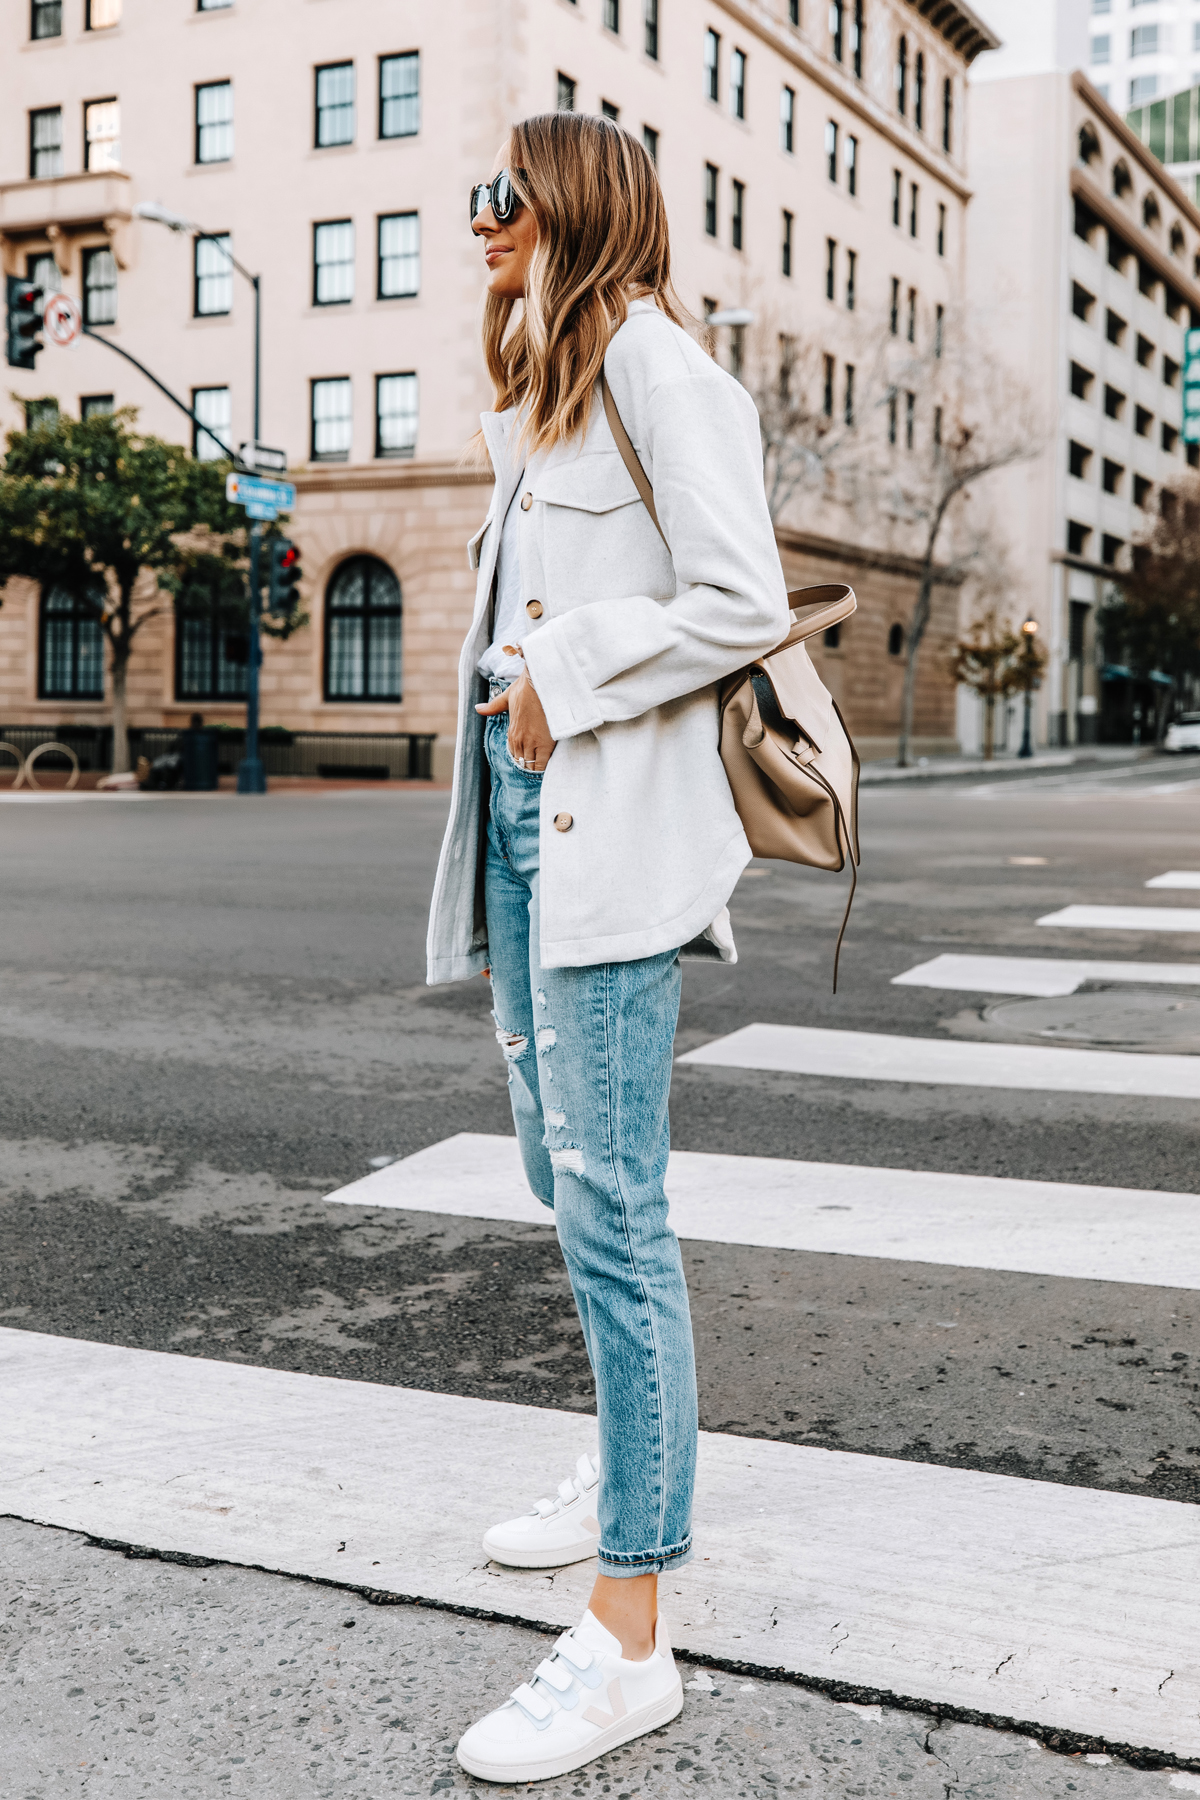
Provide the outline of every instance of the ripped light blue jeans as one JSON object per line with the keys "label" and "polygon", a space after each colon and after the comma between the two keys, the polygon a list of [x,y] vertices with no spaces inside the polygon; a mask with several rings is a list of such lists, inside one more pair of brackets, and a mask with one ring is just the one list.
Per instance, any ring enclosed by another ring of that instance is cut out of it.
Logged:
{"label": "ripped light blue jeans", "polygon": [[531,1188],[553,1213],[596,1384],[601,1466],[599,1570],[607,1576],[630,1577],[679,1566],[692,1555],[691,1517],[697,1441],[697,1406],[691,1320],[678,1240],[668,1224],[664,1185],[669,1149],[668,1099],[681,979],[677,950],[630,962],[542,970],[539,957],[539,775],[518,769],[507,748],[508,715],[487,718],[484,743],[491,774],[485,897],[497,1036],[507,1060],[511,1105],[524,1166]]}

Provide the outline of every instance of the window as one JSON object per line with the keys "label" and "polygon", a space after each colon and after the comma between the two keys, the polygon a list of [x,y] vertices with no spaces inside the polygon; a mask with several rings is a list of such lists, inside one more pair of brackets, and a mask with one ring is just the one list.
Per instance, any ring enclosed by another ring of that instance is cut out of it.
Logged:
{"label": "window", "polygon": [[119,103],[116,98],[86,103],[84,107],[84,167],[89,172],[101,172],[120,168],[120,128]]}
{"label": "window", "polygon": [[1132,179],[1126,162],[1122,158],[1114,165],[1112,175],[1112,191],[1119,198],[1125,198],[1132,190]]}
{"label": "window", "polygon": [[[199,461],[219,461],[228,457],[232,422],[231,390],[227,386],[192,389],[192,411],[194,415],[192,439],[192,454]],[[202,427],[209,427],[216,437]]]}
{"label": "window", "polygon": [[781,90],[780,103],[780,148],[786,152],[792,153],[794,148],[795,90],[785,85]]}
{"label": "window", "polygon": [[1068,554],[1078,557],[1085,557],[1087,550],[1087,545],[1091,535],[1091,530],[1084,524],[1074,521],[1068,521],[1067,528],[1067,544]]}
{"label": "window", "polygon": [[934,408],[933,419],[933,443],[936,449],[942,446],[943,425],[943,408],[939,405]]}
{"label": "window", "polygon": [[946,248],[947,209],[943,203],[939,203],[938,211],[937,244],[937,253],[940,257],[944,257]]}
{"label": "window", "polygon": [[62,276],[53,253],[40,252],[26,257],[26,280],[41,288],[46,295],[52,295],[59,292],[62,286]]}
{"label": "window", "polygon": [[847,252],[846,309],[852,312],[855,308],[856,292],[856,275],[857,253],[851,250]]}
{"label": "window", "polygon": [[237,621],[231,626],[212,602],[201,598],[176,609],[176,651],[175,698],[193,700],[242,699],[246,695],[248,660],[248,640],[244,625]]}
{"label": "window", "polygon": [[352,61],[318,67],[316,71],[316,116],[315,147],[329,147],[353,143],[355,134],[355,71]]}
{"label": "window", "polygon": [[327,700],[398,701],[401,696],[401,588],[391,568],[373,557],[359,556],[344,562],[336,571],[327,591],[325,613],[325,694]]}
{"label": "window", "polygon": [[1144,368],[1149,367],[1154,360],[1156,348],[1154,344],[1139,332],[1136,342],[1136,359],[1139,365]]}
{"label": "window", "polygon": [[745,355],[745,325],[736,325],[731,328],[730,341],[730,354],[729,371],[738,381],[742,379]]}
{"label": "window", "polygon": [[57,585],[43,596],[40,609],[39,698],[104,699],[103,638],[97,610],[104,592],[96,587],[84,599]]}
{"label": "window", "polygon": [[576,84],[575,80],[562,72],[557,71],[557,87],[556,110],[568,112],[575,112]]}
{"label": "window", "polygon": [[825,130],[825,149],[828,179],[832,182],[836,183],[838,179],[838,127],[835,121],[828,121]]}
{"label": "window", "polygon": [[311,434],[310,459],[319,462],[343,462],[348,460],[352,435],[352,395],[350,378],[315,379],[311,384]]}
{"label": "window", "polygon": [[901,285],[898,278],[892,277],[891,282],[890,313],[890,331],[892,336],[899,336],[900,299]]}
{"label": "window", "polygon": [[1114,420],[1120,418],[1125,402],[1126,396],[1111,386],[1106,384],[1104,392],[1104,409],[1106,416]]}
{"label": "window", "polygon": [[837,650],[840,645],[840,622],[826,628],[822,637],[823,648]]}
{"label": "window", "polygon": [[1180,373],[1180,365],[1168,356],[1164,355],[1162,365],[1162,378],[1164,385],[1173,388],[1177,386]]}
{"label": "window", "polygon": [[87,0],[86,13],[86,30],[102,30],[116,25],[120,22],[122,9],[121,0]]}
{"label": "window", "polygon": [[617,122],[619,118],[619,108],[616,103],[602,99],[601,102],[601,116],[605,117],[613,122]]}
{"label": "window", "polygon": [[1149,24],[1134,27],[1131,32],[1130,57],[1157,54],[1159,49],[1159,28],[1157,24]]}
{"label": "window", "polygon": [[659,143],[659,131],[645,124],[642,132],[644,148],[652,161],[657,167]]}
{"label": "window", "polygon": [[198,317],[229,314],[232,310],[233,292],[233,271],[230,259],[231,239],[228,234],[194,238],[194,315]]}
{"label": "window", "polygon": [[1111,60],[1111,37],[1108,33],[1095,36],[1091,39],[1090,58],[1092,66],[1101,66],[1109,64]]}
{"label": "window", "polygon": [[354,298],[354,226],[351,220],[341,220],[314,225],[314,274],[313,303],[318,306],[349,303]]}
{"label": "window", "polygon": [[62,0],[32,0],[31,35],[34,40],[58,37],[62,34]]}
{"label": "window", "polygon": [[887,399],[888,443],[892,446],[896,446],[898,435],[898,397],[896,389],[889,390]]}
{"label": "window", "polygon": [[418,418],[418,379],[416,373],[404,373],[376,377],[376,421],[375,456],[381,458],[406,458],[415,455]]}
{"label": "window", "polygon": [[1120,491],[1120,484],[1125,472],[1125,467],[1107,458],[1103,460],[1102,473],[1102,486],[1105,493],[1112,495],[1118,495]]}
{"label": "window", "polygon": [[1135,430],[1137,435],[1144,438],[1150,436],[1155,417],[1152,412],[1139,404],[1135,408]]}
{"label": "window", "polygon": [[1106,313],[1106,333],[1107,341],[1116,346],[1121,346],[1128,323],[1110,309]]}
{"label": "window", "polygon": [[788,15],[789,23],[793,26],[799,26],[800,20],[800,7],[799,0],[789,0]]}
{"label": "window", "polygon": [[420,128],[420,60],[418,51],[379,58],[379,137],[383,140],[417,135]]}
{"label": "window", "polygon": [[832,55],[840,64],[844,59],[844,43],[845,9],[844,0],[831,0],[829,22]]}
{"label": "window", "polygon": [[116,262],[110,249],[106,247],[83,251],[84,323],[91,325],[115,324],[117,316],[117,273]]}
{"label": "window", "polygon": [[907,298],[907,317],[906,338],[911,345],[916,343],[917,301],[918,297],[915,288],[909,288]]}
{"label": "window", "polygon": [[783,229],[782,238],[781,272],[786,277],[791,277],[793,272],[792,257],[794,217],[791,212],[784,210],[782,216]]}
{"label": "window", "polygon": [[1068,459],[1070,475],[1078,479],[1086,479],[1088,467],[1092,454],[1092,450],[1072,440],[1069,445],[1069,455]]}
{"label": "window", "polygon": [[908,49],[906,35],[900,35],[895,75],[898,111],[903,116],[907,115],[908,93]]}
{"label": "window", "polygon": [[925,75],[925,61],[923,52],[918,52],[915,69],[914,124],[919,131],[924,131]]}
{"label": "window", "polygon": [[1138,271],[1139,293],[1149,297],[1153,297],[1158,283],[1158,279],[1152,265],[1139,260]]}
{"label": "window", "polygon": [[909,235],[915,239],[918,235],[919,186],[915,182],[910,184]]}
{"label": "window", "polygon": [[844,401],[843,422],[848,426],[853,426],[855,422],[855,379],[856,371],[854,365],[847,364],[845,370]]}
{"label": "window", "polygon": [[231,81],[197,86],[195,93],[195,159],[198,165],[232,160],[234,147],[233,104],[233,89]]}
{"label": "window", "polygon": [[836,273],[836,258],[837,244],[835,240],[827,239],[826,293],[826,298],[832,301],[835,297]]}
{"label": "window", "polygon": [[853,38],[853,68],[855,76],[861,80],[863,73],[864,43],[865,39],[864,20],[864,0],[855,0]]}
{"label": "window", "polygon": [[1091,310],[1095,303],[1095,297],[1076,281],[1073,285],[1072,298],[1072,309],[1075,316],[1085,322],[1089,322]]}
{"label": "window", "polygon": [[53,426],[57,423],[59,416],[59,406],[56,398],[45,398],[24,402],[25,427],[26,431],[32,431],[42,425]]}
{"label": "window", "polygon": [[1158,77],[1154,75],[1145,75],[1131,79],[1129,91],[1129,106],[1134,107],[1154,99],[1158,91]]}
{"label": "window", "polygon": [[1164,422],[1161,427],[1161,443],[1163,451],[1174,454],[1180,434],[1177,429],[1169,424]]}
{"label": "window", "polygon": [[898,657],[903,653],[905,637],[904,628],[900,622],[894,622],[889,629],[887,641],[887,651],[890,656]]}
{"label": "window", "polygon": [[604,28],[615,34],[619,34],[620,28],[620,0],[604,0],[603,17]]}
{"label": "window", "polygon": [[716,238],[718,229],[717,216],[717,192],[719,171],[713,164],[705,164],[705,231],[708,236]]}
{"label": "window", "polygon": [[1125,541],[1115,536],[1106,535],[1102,536],[1102,561],[1105,566],[1114,566]]}
{"label": "window", "polygon": [[1111,12],[1111,0],[1092,0],[1091,11],[1093,15],[1105,15]]}
{"label": "window", "polygon": [[30,112],[30,178],[35,180],[60,177],[64,171],[62,140],[62,108],[56,107]]}
{"label": "window", "polygon": [[823,360],[824,383],[823,388],[823,409],[825,416],[832,418],[834,411],[835,360],[832,356],[826,355]]}
{"label": "window", "polygon": [[86,421],[93,418],[112,415],[114,408],[114,396],[109,394],[82,395],[80,402],[80,412],[81,420]]}
{"label": "window", "polygon": [[378,252],[377,297],[381,299],[417,296],[420,286],[420,222],[418,212],[380,216],[378,222]]}
{"label": "window", "polygon": [[1152,491],[1153,484],[1147,477],[1135,475],[1133,484],[1134,494],[1134,504],[1140,510],[1148,510],[1148,504]]}
{"label": "window", "polygon": [[644,29],[645,27],[644,48],[647,57],[657,61],[659,54],[659,19],[658,0],[645,0]]}
{"label": "window", "polygon": [[731,240],[734,250],[743,250],[745,184],[735,179],[732,184]]}
{"label": "window", "polygon": [[858,158],[859,139],[855,136],[848,135],[845,140],[844,159],[847,181],[847,191],[852,197],[857,195]]}
{"label": "window", "polygon": [[1072,362],[1070,372],[1070,390],[1073,396],[1084,400],[1088,399],[1090,387],[1094,379],[1093,374],[1077,363]]}
{"label": "window", "polygon": [[734,48],[731,53],[730,90],[730,104],[732,115],[739,120],[745,120],[746,86],[746,56],[740,49]]}
{"label": "window", "polygon": [[234,0],[198,0],[198,5],[197,10],[201,11],[214,10],[220,10],[232,5]]}
{"label": "window", "polygon": [[942,126],[942,148],[945,153],[951,154],[953,146],[953,108],[954,104],[953,83],[951,77],[945,77],[943,85]]}
{"label": "window", "polygon": [[705,71],[705,95],[708,100],[716,102],[719,98],[719,61],[720,35],[711,29],[706,30],[704,63]]}
{"label": "window", "polygon": [[936,306],[935,317],[935,334],[934,341],[936,358],[941,359],[943,355],[944,345],[945,307],[940,303]]}
{"label": "window", "polygon": [[902,175],[900,170],[893,170],[892,177],[892,222],[895,227],[899,227],[901,223],[902,193]]}
{"label": "window", "polygon": [[779,399],[786,402],[791,396],[791,379],[796,360],[796,339],[794,335],[780,333],[778,340],[780,357],[779,376]]}

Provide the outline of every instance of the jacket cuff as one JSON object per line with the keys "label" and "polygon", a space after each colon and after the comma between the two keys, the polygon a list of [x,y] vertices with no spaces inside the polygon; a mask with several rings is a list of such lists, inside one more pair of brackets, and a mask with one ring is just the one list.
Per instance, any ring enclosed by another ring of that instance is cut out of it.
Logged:
{"label": "jacket cuff", "polygon": [[551,736],[558,742],[597,728],[604,722],[596,697],[573,654],[565,634],[559,633],[553,621],[524,638],[522,647],[529,675],[547,718]]}

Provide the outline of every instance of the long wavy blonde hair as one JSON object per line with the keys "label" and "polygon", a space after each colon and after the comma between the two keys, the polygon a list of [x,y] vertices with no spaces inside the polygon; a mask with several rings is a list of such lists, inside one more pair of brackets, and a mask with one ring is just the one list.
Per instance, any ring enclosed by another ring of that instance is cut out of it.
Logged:
{"label": "long wavy blonde hair", "polygon": [[629,299],[650,298],[674,322],[683,326],[688,318],[672,286],[666,209],[655,167],[645,149],[632,135],[607,118],[558,112],[534,116],[512,127],[506,156],[514,189],[536,218],[537,236],[520,315],[513,323],[515,300],[486,296],[482,342],[499,412],[517,404],[524,408],[522,438],[528,454],[579,434],[586,425],[594,388],[612,332],[625,321]]}

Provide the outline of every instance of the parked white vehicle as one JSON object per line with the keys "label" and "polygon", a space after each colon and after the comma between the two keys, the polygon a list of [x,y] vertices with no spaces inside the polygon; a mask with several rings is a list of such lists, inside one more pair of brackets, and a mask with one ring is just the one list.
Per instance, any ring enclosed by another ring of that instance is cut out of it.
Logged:
{"label": "parked white vehicle", "polygon": [[1165,734],[1163,747],[1168,752],[1178,753],[1191,751],[1200,753],[1200,712],[1184,713],[1169,725]]}

